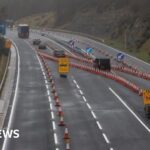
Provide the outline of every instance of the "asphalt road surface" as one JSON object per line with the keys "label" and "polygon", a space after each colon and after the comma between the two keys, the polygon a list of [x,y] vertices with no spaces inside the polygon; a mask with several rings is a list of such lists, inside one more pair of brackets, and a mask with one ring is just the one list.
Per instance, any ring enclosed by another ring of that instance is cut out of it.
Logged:
{"label": "asphalt road surface", "polygon": [[[142,98],[128,89],[111,80],[76,69],[71,69],[71,70],[67,78],[60,78],[58,73],[57,66],[54,62],[48,61],[48,64],[51,70],[56,83],[56,88],[58,92],[64,113],[65,121],[69,130],[71,141],[71,150],[96,150],[94,149],[102,150],[148,150],[150,146],[150,121],[144,114]],[[44,72],[37,57],[33,47],[30,45],[30,41],[34,38],[41,38],[45,43],[50,40],[35,33],[32,33],[29,40],[18,39],[16,32],[11,32],[8,36],[12,38],[18,47],[20,58],[20,75],[15,108],[11,124],[11,128],[20,130],[20,139],[9,139],[4,142],[3,150],[52,150],[65,149],[63,142],[63,130],[59,128],[57,124],[59,120],[56,114],[56,109],[50,107],[50,100],[54,98],[49,94],[51,89],[46,81],[46,77]],[[77,36],[69,35],[62,33],[54,33],[56,39],[63,40],[77,38]],[[90,41],[90,44],[105,49],[111,53],[115,53],[115,51],[96,42]],[[135,64],[145,69],[149,68],[149,65],[145,64],[140,61],[135,59],[131,59],[132,63],[136,62]],[[135,82],[143,86],[148,88],[150,82],[145,80],[139,81],[139,78],[134,78]],[[87,42],[87,39],[79,37],[79,42]],[[122,75],[128,79],[133,80],[131,76],[123,74]],[[55,130],[52,122],[56,125]],[[52,37],[54,35],[50,33]],[[57,135],[57,141],[55,135]]]}

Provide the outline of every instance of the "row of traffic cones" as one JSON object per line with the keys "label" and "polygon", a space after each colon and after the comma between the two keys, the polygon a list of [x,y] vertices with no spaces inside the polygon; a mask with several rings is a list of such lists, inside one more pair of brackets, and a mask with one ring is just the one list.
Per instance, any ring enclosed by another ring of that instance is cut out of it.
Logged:
{"label": "row of traffic cones", "polygon": [[63,137],[65,144],[66,150],[71,150],[70,145],[70,141],[69,132],[67,127],[64,121],[64,111],[63,113],[62,108],[60,102],[59,97],[57,93],[54,79],[53,79],[51,71],[49,67],[44,58],[45,57],[41,57],[42,62],[46,72],[48,79],[49,82],[51,86],[51,90],[52,88],[51,92],[53,95],[55,103],[56,108],[58,108],[58,112],[59,120],[58,126],[63,127],[65,127],[64,132],[64,137]]}
{"label": "row of traffic cones", "polygon": [[76,63],[71,63],[71,66],[82,70],[87,71],[91,73],[92,73],[103,76],[110,79],[115,80],[117,82],[130,89],[136,93],[137,93],[141,96],[142,95],[141,90],[142,92],[141,87],[140,89],[137,85],[133,84],[129,84],[132,83],[128,81],[123,78],[118,76],[111,73],[106,72],[99,70],[95,69],[92,67],[87,66],[78,64]]}

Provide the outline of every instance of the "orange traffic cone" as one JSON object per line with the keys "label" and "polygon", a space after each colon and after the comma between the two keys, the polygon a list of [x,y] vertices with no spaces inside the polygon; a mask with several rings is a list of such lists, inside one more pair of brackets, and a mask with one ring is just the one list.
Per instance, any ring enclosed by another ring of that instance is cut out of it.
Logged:
{"label": "orange traffic cone", "polygon": [[55,91],[54,96],[54,100],[57,100],[58,99],[58,95]]}
{"label": "orange traffic cone", "polygon": [[65,128],[64,139],[66,140],[70,139],[69,136],[68,128],[67,127]]}
{"label": "orange traffic cone", "polygon": [[52,90],[51,92],[54,93],[56,92],[55,85],[54,87],[53,85]]}
{"label": "orange traffic cone", "polygon": [[58,107],[60,106],[60,103],[58,98],[57,97],[55,106]]}
{"label": "orange traffic cone", "polygon": [[60,118],[59,126],[65,126],[64,119],[64,117],[62,115]]}
{"label": "orange traffic cone", "polygon": [[62,107],[59,107],[58,110],[58,116],[62,116],[63,114]]}

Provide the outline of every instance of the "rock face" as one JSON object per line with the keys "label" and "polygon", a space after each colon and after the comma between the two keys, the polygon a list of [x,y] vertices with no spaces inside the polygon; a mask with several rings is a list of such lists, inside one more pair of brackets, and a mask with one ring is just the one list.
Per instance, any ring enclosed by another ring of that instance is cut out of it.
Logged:
{"label": "rock face", "polygon": [[[150,0],[91,0],[50,0],[25,0],[27,1],[21,0],[0,0],[1,6],[5,6],[7,8],[5,9],[7,16],[11,17],[15,19],[21,18],[25,16],[29,16],[32,14],[42,13],[47,12],[51,12],[55,13],[55,22],[53,22],[53,27],[57,27],[86,33],[98,36],[117,40],[118,39],[123,41],[125,37],[126,39],[127,47],[137,49],[141,47],[146,41],[150,39],[150,10],[149,8],[150,4]],[[45,21],[46,26],[51,26],[50,21]],[[40,22],[39,25],[43,25]]]}

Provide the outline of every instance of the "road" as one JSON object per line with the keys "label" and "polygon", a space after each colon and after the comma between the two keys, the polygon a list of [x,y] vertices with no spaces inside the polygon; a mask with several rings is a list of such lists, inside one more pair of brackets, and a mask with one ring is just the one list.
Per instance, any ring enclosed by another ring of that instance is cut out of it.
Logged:
{"label": "road", "polygon": [[[150,145],[150,122],[144,114],[142,98],[128,89],[112,80],[80,70],[72,68],[67,78],[60,78],[57,69],[57,64],[51,61],[47,61],[48,65],[50,68],[56,84],[56,88],[59,96],[64,113],[65,121],[69,130],[69,134],[71,139],[71,149],[76,150],[76,149],[89,150],[97,149],[108,150],[148,150]],[[52,150],[65,149],[65,145],[63,142],[63,133],[64,129],[58,126],[59,117],[57,115],[57,111],[53,103],[49,102],[54,98],[50,93],[51,89],[42,66],[34,50],[35,48],[29,43],[35,38],[41,38],[42,41],[50,43],[50,41],[47,37],[43,37],[36,33],[32,33],[29,40],[18,39],[16,32],[10,32],[8,36],[11,37],[18,47],[20,59],[20,75],[18,87],[17,96],[15,100],[16,104],[14,108],[14,112],[10,125],[11,128],[20,130],[20,139],[6,139],[3,145],[3,150],[21,150],[25,149],[32,150]],[[131,75],[127,75],[123,73],[119,73],[119,75],[131,80],[140,85],[147,88],[149,87],[149,82],[142,79],[132,77]],[[66,40],[78,37],[75,34],[75,36],[57,32],[54,34],[50,31],[50,37],[53,36],[59,40]],[[90,45],[105,49],[114,55],[115,51],[110,51],[110,48],[104,47],[100,43],[94,42],[91,39]],[[136,64],[145,69],[149,68],[149,66],[135,59],[131,59],[132,63]],[[80,47],[84,46],[88,39],[83,38],[79,36],[79,45]],[[58,45],[54,42],[53,44],[58,48]],[[50,50],[46,50],[45,53],[49,53]],[[65,48],[60,45],[59,46],[63,49]],[[95,55],[102,55],[95,53]]]}

